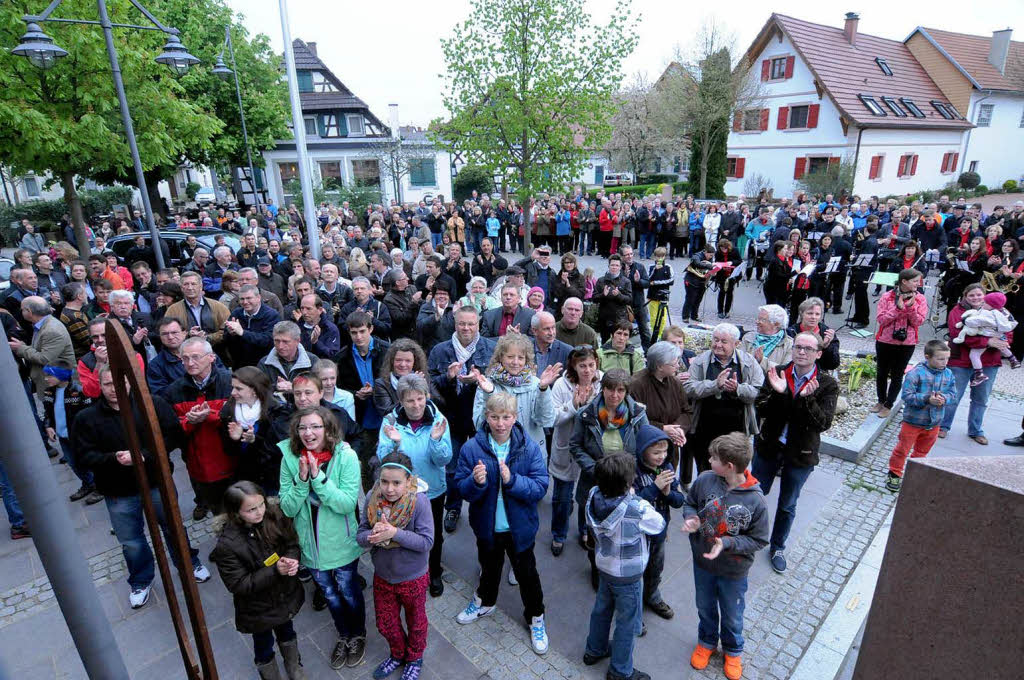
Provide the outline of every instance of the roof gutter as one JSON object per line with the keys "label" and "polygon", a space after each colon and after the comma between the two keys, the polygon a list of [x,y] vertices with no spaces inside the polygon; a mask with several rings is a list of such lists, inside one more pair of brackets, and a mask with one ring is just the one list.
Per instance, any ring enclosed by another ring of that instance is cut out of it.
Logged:
{"label": "roof gutter", "polygon": [[[859,159],[859,155],[861,147],[861,141],[863,133],[866,128],[862,126],[860,126],[857,139],[854,162],[854,181],[856,181],[856,175]],[[854,189],[854,194],[856,192]]]}

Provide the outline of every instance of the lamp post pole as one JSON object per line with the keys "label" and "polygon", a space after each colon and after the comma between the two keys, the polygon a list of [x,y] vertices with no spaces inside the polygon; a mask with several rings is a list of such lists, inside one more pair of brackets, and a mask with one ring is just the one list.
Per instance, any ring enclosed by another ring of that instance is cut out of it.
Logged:
{"label": "lamp post pole", "polygon": [[106,0],[97,0],[100,24],[103,32],[121,113],[122,121],[132,157],[137,184],[142,200],[152,246],[158,269],[164,269],[165,265],[159,233],[156,226],[142,164],[135,136],[133,124],[124,88],[123,80],[113,40],[112,25],[108,15]]}
{"label": "lamp post pole", "polygon": [[288,15],[287,0],[279,0],[289,95],[293,122],[293,130],[296,146],[299,173],[311,259],[319,259],[321,253],[319,235],[319,224],[316,217],[311,177],[311,167],[307,154],[305,130],[298,87]]}
{"label": "lamp post pole", "polygon": [[256,184],[256,178],[249,141],[244,111],[242,104],[238,74],[230,31],[230,24],[225,29],[226,41],[228,46],[236,93],[237,100],[241,121],[241,125],[248,163],[248,169],[252,185],[254,201],[256,206],[257,214],[262,214],[262,206]]}

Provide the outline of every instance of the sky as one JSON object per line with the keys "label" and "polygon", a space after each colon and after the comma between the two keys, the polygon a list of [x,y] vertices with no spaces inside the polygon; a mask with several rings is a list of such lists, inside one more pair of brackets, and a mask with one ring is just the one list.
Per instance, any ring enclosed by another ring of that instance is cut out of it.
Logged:
{"label": "sky", "polygon": [[[433,118],[445,115],[440,74],[446,69],[439,40],[449,35],[469,15],[469,0],[379,0],[375,2],[354,2],[343,0],[288,0],[292,37],[318,43],[318,55],[351,91],[365,101],[380,119],[388,121],[388,104],[398,103],[401,124],[425,127]],[[774,10],[815,23],[841,27],[847,10],[860,13],[859,32],[903,41],[917,25],[982,35],[1008,27],[1014,29],[1013,40],[1024,41],[1024,3],[1019,0],[971,0],[968,10],[960,0],[894,2],[890,0],[865,0],[845,6],[817,0],[791,0],[773,10],[769,4],[747,0],[713,3],[723,9],[710,8],[676,0],[632,0],[633,13],[641,16],[634,30],[639,39],[637,48],[623,63],[627,80],[638,73],[654,81],[680,48],[684,53],[692,49],[692,39],[704,21],[713,21],[733,36],[737,48],[744,52]],[[226,0],[228,5],[244,15],[244,22],[251,33],[267,33],[276,49],[282,49],[279,3],[275,0]],[[583,0],[595,23],[605,23],[616,4],[614,0]]]}

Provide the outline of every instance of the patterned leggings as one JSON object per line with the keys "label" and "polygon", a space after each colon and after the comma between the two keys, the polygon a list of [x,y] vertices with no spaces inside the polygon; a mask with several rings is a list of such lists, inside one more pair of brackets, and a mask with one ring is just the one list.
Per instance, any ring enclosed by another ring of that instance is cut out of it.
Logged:
{"label": "patterned leggings", "polygon": [[[373,589],[377,629],[389,644],[391,656],[395,659],[410,662],[422,659],[427,640],[428,628],[428,621],[425,608],[426,594],[429,583],[429,572],[418,578],[395,584],[391,584],[375,575]],[[408,633],[403,629],[401,611],[404,607]]]}

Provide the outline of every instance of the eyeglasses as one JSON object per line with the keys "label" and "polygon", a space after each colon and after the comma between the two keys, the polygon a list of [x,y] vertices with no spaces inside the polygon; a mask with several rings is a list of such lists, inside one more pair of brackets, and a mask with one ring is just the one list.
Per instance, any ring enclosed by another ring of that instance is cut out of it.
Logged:
{"label": "eyeglasses", "polygon": [[200,355],[181,355],[181,359],[183,363],[197,363],[203,359],[208,355],[202,354]]}
{"label": "eyeglasses", "polygon": [[819,347],[815,346],[808,346],[794,345],[793,348],[795,353],[811,353],[815,352],[820,351]]}
{"label": "eyeglasses", "polygon": [[307,432],[312,432],[319,431],[324,429],[324,425],[320,424],[314,425],[301,425],[297,428],[300,433]]}

